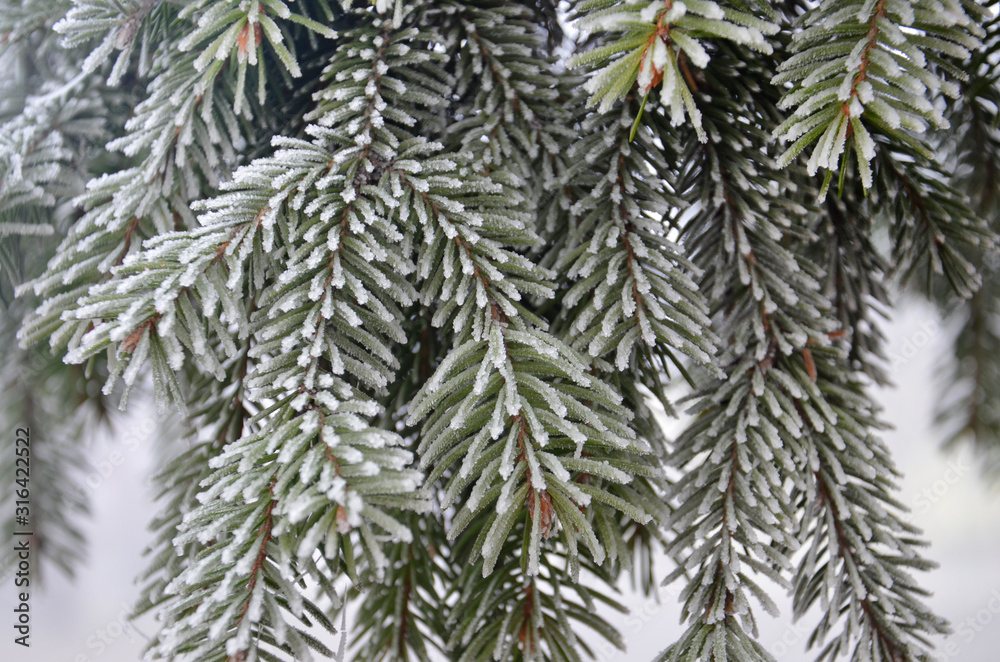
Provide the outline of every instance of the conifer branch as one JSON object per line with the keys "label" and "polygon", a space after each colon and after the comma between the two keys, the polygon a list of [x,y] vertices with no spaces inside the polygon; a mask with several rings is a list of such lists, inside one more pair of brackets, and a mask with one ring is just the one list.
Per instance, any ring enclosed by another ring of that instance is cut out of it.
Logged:
{"label": "conifer branch", "polygon": [[[299,661],[333,656],[334,621],[354,608],[356,629],[339,637],[364,659],[579,662],[626,643],[596,606],[621,607],[612,597],[624,572],[649,594],[662,549],[676,565],[666,580],[681,580],[682,635],[659,660],[771,660],[757,637],[757,608],[777,610],[759,575],[791,589],[794,617],[821,612],[810,641],[822,658],[929,660],[929,637],[947,631],[917,580],[924,540],[899,512],[893,467],[869,388],[888,379],[881,321],[895,301],[888,277],[945,276],[933,295],[963,315],[945,414],[955,440],[971,438],[987,459],[993,457],[996,289],[979,268],[996,247],[996,58],[1000,35],[994,7],[965,0],[766,3],[695,0],[362,0],[199,0],[182,4],[154,0],[0,1],[0,111],[0,298],[23,297],[0,312],[1,380],[19,392],[0,409],[2,420],[27,419],[53,437],[102,404],[90,379],[125,403],[148,375],[161,408],[175,405],[182,435],[168,429],[157,446],[162,494],[138,613],[156,613],[160,624],[146,659]],[[65,516],[83,503],[72,485],[81,450],[65,434],[39,454],[38,470],[58,485],[38,501],[45,562],[75,567],[83,544]],[[28,389],[10,371],[24,360],[10,345],[17,326],[22,346],[46,341],[55,359]],[[694,416],[678,439],[668,439],[659,418],[686,402]]]}

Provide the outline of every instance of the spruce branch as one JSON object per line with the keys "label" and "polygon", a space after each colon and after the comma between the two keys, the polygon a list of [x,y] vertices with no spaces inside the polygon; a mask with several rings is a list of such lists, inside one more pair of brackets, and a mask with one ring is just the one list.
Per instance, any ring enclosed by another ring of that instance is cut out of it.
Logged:
{"label": "spruce branch", "polygon": [[[727,380],[703,385],[696,419],[679,440],[670,461],[681,470],[693,463],[672,494],[681,506],[674,511],[675,547],[692,550],[682,566],[696,573],[681,596],[691,624],[679,642],[663,653],[662,659],[733,657],[740,659],[769,659],[769,655],[749,635],[756,631],[746,596],[753,595],[769,610],[775,606],[741,568],[745,566],[785,584],[792,553],[802,545],[808,550],[795,577],[796,615],[801,615],[822,593],[825,616],[810,643],[818,643],[848,608],[852,615],[842,635],[820,653],[832,659],[852,641],[858,652],[878,649],[890,659],[921,659],[924,635],[943,631],[943,622],[920,603],[920,593],[903,569],[931,567],[906,548],[922,544],[892,509],[891,463],[870,432],[879,428],[857,380],[848,387],[828,382],[830,374],[852,375],[857,367],[847,367],[846,354],[833,347],[844,333],[830,317],[831,305],[820,289],[819,270],[796,246],[814,244],[813,233],[791,230],[814,212],[796,202],[780,205],[768,180],[779,176],[772,162],[748,158],[747,153],[698,146],[690,135],[693,158],[681,168],[689,179],[681,179],[676,189],[684,194],[701,177],[715,196],[701,198],[701,213],[694,216],[684,234],[706,272],[701,285],[719,299],[713,307],[728,340],[723,356]],[[734,130],[761,145],[769,127],[765,121],[758,132],[741,131],[725,122],[726,109],[706,106],[706,125],[721,135]],[[829,521],[846,522],[848,510],[864,520],[854,535],[838,524],[835,542],[811,518],[825,505]],[[868,269],[842,269],[832,295],[857,289],[871,273]],[[760,118],[775,117],[773,102],[739,86],[736,103],[760,102]],[[845,225],[840,232],[860,230],[833,204],[820,219]],[[850,473],[858,471],[873,493],[856,491]],[[817,572],[816,550],[828,550],[832,560]],[[782,263],[771,256],[785,254],[782,277],[768,272]],[[706,72],[707,93],[724,88],[712,84],[714,72]],[[880,469],[872,469],[873,445],[881,455]],[[847,256],[828,247],[829,260],[838,262]],[[839,562],[847,569],[839,576],[832,570]],[[823,496],[800,501],[800,493]],[[733,61],[719,55],[720,68]],[[891,506],[872,504],[875,498]],[[788,518],[801,519],[797,527]]]}
{"label": "spruce branch", "polygon": [[592,94],[591,101],[604,114],[637,83],[639,95],[647,97],[662,82],[661,98],[663,107],[669,108],[672,124],[681,125],[687,115],[702,141],[709,139],[702,128],[701,115],[692,94],[689,64],[702,69],[708,65],[711,56],[701,40],[708,38],[727,40],[767,53],[774,50],[765,37],[777,34],[778,24],[711,1],[677,2],[667,0],[639,3],[588,0],[576,3],[576,25],[584,33],[598,31],[620,35],[615,41],[576,55],[569,65],[601,64],[614,57],[613,61],[595,73],[587,82],[586,89]]}
{"label": "spruce branch", "polygon": [[[810,641],[822,658],[928,660],[931,638],[948,628],[924,601],[922,536],[900,516],[894,465],[879,437],[883,426],[869,389],[886,379],[881,321],[894,303],[889,276],[944,275],[934,294],[963,315],[946,412],[951,431],[993,457],[996,289],[980,268],[996,248],[997,4],[959,0],[765,3],[688,0],[442,0],[71,0],[0,2],[0,170],[0,294],[41,300],[19,331],[24,346],[46,341],[53,350],[44,377],[13,375],[29,350],[7,347],[0,380],[19,391],[0,408],[4,420],[26,418],[59,442],[41,448],[38,471],[59,485],[39,501],[41,534],[54,562],[74,567],[83,543],[58,511],[75,512],[81,447],[61,431],[101,405],[91,378],[125,402],[148,375],[160,406],[176,405],[184,436],[157,446],[162,494],[138,613],[155,613],[161,623],[146,659],[292,661],[333,656],[334,622],[356,607],[356,631],[340,638],[364,659],[579,661],[625,643],[596,605],[619,609],[614,593],[624,573],[649,594],[663,549],[676,565],[666,580],[681,580],[682,635],[658,659],[767,661],[756,631],[757,610],[776,611],[760,575],[792,590],[794,617],[820,612]],[[678,439],[668,439],[659,419],[681,402],[694,416]]]}
{"label": "spruce branch", "polygon": [[558,267],[572,285],[561,300],[570,310],[568,332],[574,339],[574,346],[596,358],[612,358],[617,370],[669,371],[670,364],[648,365],[642,361],[651,354],[639,350],[641,344],[670,358],[671,365],[684,368],[673,352],[683,353],[702,366],[711,366],[716,339],[704,330],[709,326],[708,307],[692,278],[699,269],[683,256],[679,245],[667,239],[667,217],[678,202],[664,192],[664,182],[648,174],[667,170],[666,160],[649,130],[637,133],[637,141],[629,138],[632,110],[626,105],[619,112],[591,115],[580,124],[584,134],[569,149],[567,159],[571,164],[562,176],[565,186],[572,187],[569,232]]}
{"label": "spruce branch", "polygon": [[384,579],[369,586],[359,607],[357,619],[360,624],[355,634],[359,658],[393,661],[414,660],[429,662],[444,652],[448,638],[445,622],[448,610],[447,597],[454,592],[453,585],[456,578],[443,520],[435,514],[424,516],[407,514],[405,523],[414,534],[412,541],[394,544],[385,552],[389,561]]}
{"label": "spruce branch", "polygon": [[470,528],[457,539],[454,549],[455,558],[460,561],[461,573],[454,585],[461,592],[456,608],[451,611],[447,625],[453,630],[447,646],[458,662],[488,659],[517,661],[569,662],[583,659],[579,651],[593,659],[595,653],[575,634],[580,627],[587,628],[620,650],[624,650],[624,641],[608,622],[595,612],[598,602],[621,613],[625,608],[604,592],[613,593],[612,579],[601,566],[584,559],[580,560],[584,570],[602,583],[602,590],[592,591],[583,583],[566,574],[566,557],[551,551],[541,557],[538,575],[525,574],[524,556],[519,560],[515,552],[523,543],[531,524],[528,517],[523,517],[505,542],[500,564],[488,575],[482,572],[482,561],[471,562],[480,532]]}
{"label": "spruce branch", "polygon": [[561,143],[572,134],[562,121],[563,109],[556,103],[558,79],[551,71],[551,60],[543,56],[544,42],[529,11],[515,3],[480,0],[475,2],[440,3],[441,18],[434,12],[428,12],[428,21],[448,20],[446,35],[450,48],[454,50],[454,94],[459,98],[450,111],[456,117],[446,128],[446,138],[453,150],[474,152],[484,174],[497,167],[509,168],[525,180],[522,188],[533,190],[532,198],[540,197],[549,184],[548,178],[535,182],[538,158],[558,153]]}
{"label": "spruce branch", "polygon": [[816,142],[806,168],[811,176],[823,167],[829,171],[819,197],[825,197],[831,174],[841,168],[841,156],[846,162],[853,150],[863,189],[873,187],[873,161],[878,147],[869,130],[874,126],[901,144],[911,139],[907,133],[918,134],[949,125],[934,101],[939,92],[955,98],[959,87],[942,72],[927,67],[928,61],[945,54],[963,60],[977,49],[982,32],[957,1],[889,3],[884,0],[845,3],[824,2],[807,9],[791,39],[789,58],[781,63],[771,83],[776,85],[793,84],[778,107],[795,111],[772,132],[774,136],[792,143],[778,159],[779,166],[786,166],[804,150]]}
{"label": "spruce branch", "polygon": [[865,373],[877,384],[887,385],[889,378],[884,366],[886,359],[885,338],[880,328],[880,320],[886,318],[891,305],[888,288],[884,282],[891,270],[887,261],[875,247],[870,234],[872,230],[871,206],[856,196],[846,192],[842,198],[829,197],[820,207],[820,223],[816,230],[825,240],[817,242],[816,263],[825,266],[824,290],[832,305],[832,312],[841,326],[836,335],[843,338],[848,348],[846,360],[851,369]]}
{"label": "spruce branch", "polygon": [[[544,324],[521,306],[522,291],[545,296],[549,286],[532,278],[530,263],[503,244],[530,245],[534,237],[526,222],[500,206],[517,194],[501,185],[495,181],[473,181],[465,197],[459,180],[440,179],[440,187],[413,185],[414,197],[426,203],[415,211],[426,232],[417,270],[426,283],[421,297],[427,304],[441,300],[434,322],[440,326],[451,323],[456,333],[455,349],[411,403],[410,423],[425,419],[419,453],[423,465],[461,462],[461,468],[448,483],[449,502],[475,480],[471,496],[459,513],[450,534],[454,538],[477,512],[496,503],[496,517],[482,544],[488,574],[516,515],[536,498],[545,500],[538,513],[577,523],[579,506],[588,506],[592,497],[630,511],[603,490],[581,487],[570,481],[571,471],[587,470],[614,482],[625,482],[625,474],[603,460],[608,449],[632,448],[631,432],[613,417],[623,415],[616,392],[586,374],[587,366],[574,351],[546,332]],[[535,574],[541,536],[555,534],[554,523],[534,517],[528,573]],[[605,553],[590,525],[561,529],[568,538],[582,536],[593,554],[602,559]],[[557,490],[562,500],[550,501],[549,489]],[[640,509],[631,509],[637,519],[646,520]],[[584,450],[596,458],[582,458]]]}
{"label": "spruce branch", "polygon": [[[994,477],[1000,468],[1000,417],[990,401],[1000,374],[996,350],[1000,343],[994,324],[1000,305],[1000,295],[995,274],[997,262],[996,247],[989,246],[974,252],[972,257],[981,267],[983,277],[981,287],[967,300],[943,304],[948,316],[961,320],[954,342],[944,395],[936,409],[938,420],[949,435],[946,441],[949,447],[968,442],[983,460],[983,473]],[[995,56],[1000,46],[997,31],[1000,21],[990,13],[981,17],[982,23],[989,36],[969,67],[969,79],[962,87],[961,103],[953,108],[952,125],[958,128],[957,135],[945,145],[953,163],[960,189],[967,195],[974,216],[986,222],[992,235],[1000,223],[1000,198],[997,194],[1000,169],[1000,134],[997,130],[997,103],[1000,99],[999,71],[995,63]],[[983,12],[995,9],[996,3],[988,3]]]}
{"label": "spruce branch", "polygon": [[[799,505],[801,536],[808,546],[795,575],[794,610],[797,618],[818,601],[824,613],[810,638],[809,646],[822,646],[818,659],[832,661],[849,650],[854,659],[932,660],[927,636],[950,632],[946,622],[922,603],[926,594],[910,572],[929,570],[937,565],[922,558],[917,550],[928,543],[920,539],[918,529],[902,520],[894,479],[897,473],[883,444],[872,433],[883,427],[860,381],[843,377],[843,352],[815,351],[816,381],[812,398],[817,408],[824,408],[818,398],[823,398],[833,416],[808,418],[811,443],[808,486]],[[843,630],[824,646],[824,641],[840,620],[844,619]],[[809,378],[800,368],[799,382]]]}
{"label": "spruce branch", "polygon": [[880,182],[875,186],[886,200],[894,200],[896,208],[883,204],[892,215],[893,273],[904,283],[922,270],[926,273],[925,282],[929,290],[934,277],[943,276],[959,297],[967,298],[981,286],[982,278],[975,264],[976,253],[996,251],[994,240],[985,222],[969,208],[966,196],[954,187],[948,179],[941,176],[944,167],[910,149],[902,148],[895,150],[887,147],[880,150],[877,159]]}

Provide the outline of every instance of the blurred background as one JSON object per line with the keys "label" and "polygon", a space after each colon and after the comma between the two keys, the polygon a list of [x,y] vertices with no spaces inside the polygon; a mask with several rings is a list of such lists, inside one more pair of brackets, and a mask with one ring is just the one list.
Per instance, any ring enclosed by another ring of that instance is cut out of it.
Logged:
{"label": "blurred background", "polygon": [[[937,641],[937,661],[994,662],[1000,659],[1000,490],[981,476],[976,461],[967,448],[941,449],[942,432],[934,426],[935,401],[940,390],[941,371],[954,331],[925,300],[907,300],[898,308],[896,318],[885,327],[893,387],[879,391],[885,419],[895,427],[884,434],[903,477],[899,499],[911,508],[910,521],[923,528],[932,545],[926,554],[941,566],[920,580],[933,594],[929,605],[952,622],[953,634]],[[135,400],[111,434],[101,434],[87,451],[86,490],[90,493],[91,513],[79,522],[88,543],[87,557],[73,582],[50,567],[44,569],[44,589],[32,593],[32,648],[28,651],[13,644],[12,614],[15,592],[11,576],[4,579],[0,593],[4,637],[0,638],[0,662],[136,662],[154,625],[149,618],[130,624],[124,616],[139,593],[134,580],[144,568],[143,550],[148,541],[147,523],[155,511],[151,474],[156,464],[153,439],[170,417],[158,418],[150,402]],[[630,614],[607,613],[607,617],[623,634],[629,646],[624,654],[593,639],[599,662],[649,661],[679,634],[678,585],[662,588],[658,601],[633,596],[627,584],[622,586],[621,601],[630,608]],[[760,611],[760,638],[779,662],[812,659],[805,647],[813,621],[807,616],[794,625],[790,620],[790,600],[776,600],[783,613],[774,619]],[[680,428],[677,421],[664,421],[670,432]],[[657,569],[662,577],[670,567],[666,560]],[[772,585],[771,594],[779,597],[783,590]]]}

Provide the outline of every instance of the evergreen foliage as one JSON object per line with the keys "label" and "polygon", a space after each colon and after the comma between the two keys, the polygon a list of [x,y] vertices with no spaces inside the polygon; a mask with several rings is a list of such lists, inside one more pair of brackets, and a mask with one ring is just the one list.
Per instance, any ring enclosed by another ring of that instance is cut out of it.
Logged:
{"label": "evergreen foliage", "polygon": [[[920,282],[941,306],[962,318],[942,417],[953,442],[970,438],[994,475],[1000,463],[996,256],[1000,160],[997,4],[970,0],[741,1],[675,0],[0,0],[0,230],[2,345],[3,421],[37,430],[34,481],[46,484],[32,521],[50,562],[72,573],[84,554],[75,514],[87,510],[79,475],[85,450],[74,432],[111,419],[105,397],[125,408],[133,391],[146,389],[182,423],[160,442],[160,507],[136,613],[155,612],[159,625],[145,658],[189,661],[322,659],[574,661],[595,658],[594,642],[627,643],[595,607],[623,609],[612,596],[625,575],[648,594],[659,580],[681,582],[682,637],[665,645],[659,660],[772,660],[757,631],[758,610],[778,614],[761,577],[790,591],[794,616],[816,619],[808,644],[822,660],[928,660],[947,623],[927,608],[917,572],[931,567],[920,532],[905,521],[872,389],[889,383],[882,331],[901,285]],[[684,432],[667,440],[655,411],[686,415]],[[347,609],[357,625],[336,642]]]}

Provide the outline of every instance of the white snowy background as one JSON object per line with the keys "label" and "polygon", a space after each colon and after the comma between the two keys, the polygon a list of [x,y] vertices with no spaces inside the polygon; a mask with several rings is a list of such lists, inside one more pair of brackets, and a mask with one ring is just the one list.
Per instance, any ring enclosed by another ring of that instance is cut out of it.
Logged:
{"label": "white snowy background", "polygon": [[[938,643],[938,661],[993,662],[1000,660],[1000,488],[987,485],[977,474],[974,460],[966,450],[946,454],[939,449],[940,432],[932,424],[940,357],[947,355],[949,330],[928,304],[910,301],[887,328],[890,352],[900,359],[891,373],[898,387],[879,393],[886,420],[896,427],[884,435],[904,476],[900,500],[913,506],[911,520],[923,529],[933,544],[926,554],[941,566],[920,580],[932,592],[931,607],[951,621],[956,633]],[[146,524],[154,510],[149,476],[154,464],[150,434],[158,424],[149,408],[137,407],[119,428],[117,440],[99,439],[89,455],[94,465],[104,464],[105,475],[91,474],[92,515],[85,527],[90,542],[89,559],[72,582],[57,574],[47,575],[44,591],[32,593],[32,648],[27,651],[13,644],[12,612],[15,592],[11,579],[0,586],[0,662],[136,662],[153,623],[145,618],[132,627],[124,619],[124,612],[138,594],[134,579],[145,565],[141,553],[149,539]],[[647,662],[679,634],[679,604],[667,588],[658,602],[630,596],[624,584],[622,601],[632,609],[629,615],[607,614],[627,639],[628,653],[598,647],[600,662]],[[812,620],[807,617],[797,624],[790,623],[790,600],[778,600],[783,615],[773,620],[759,609],[761,640],[781,662],[813,659],[803,650]],[[661,576],[669,566],[665,563],[659,567]]]}

